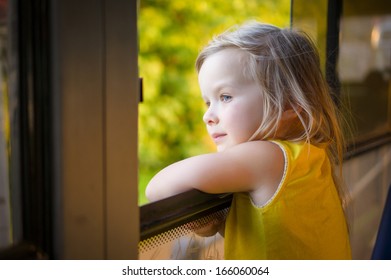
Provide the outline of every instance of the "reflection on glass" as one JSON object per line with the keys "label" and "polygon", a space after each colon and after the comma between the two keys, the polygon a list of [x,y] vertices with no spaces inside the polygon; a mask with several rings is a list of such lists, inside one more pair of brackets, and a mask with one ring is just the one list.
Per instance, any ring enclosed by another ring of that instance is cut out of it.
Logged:
{"label": "reflection on glass", "polygon": [[148,249],[143,249],[139,251],[139,259],[142,260],[223,260],[223,250],[224,242],[223,238],[217,234],[211,237],[203,237],[199,236],[194,233],[189,233],[189,234],[163,244],[157,247]]}
{"label": "reflection on glass", "polygon": [[355,124],[355,137],[358,141],[381,135],[390,130],[390,99],[391,89],[390,85],[391,65],[391,5],[383,5],[361,0],[362,1],[344,1],[343,13],[340,24],[340,44],[338,68],[339,76],[342,88],[342,98],[347,106],[351,108],[352,114]]}
{"label": "reflection on glass", "polygon": [[9,170],[9,158],[10,152],[9,148],[10,134],[10,129],[8,103],[9,96],[8,93],[7,57],[7,1],[0,1],[0,249],[11,244],[11,229],[10,206],[10,193]]}
{"label": "reflection on glass", "polygon": [[323,71],[325,71],[326,59],[326,44],[327,22],[327,15],[328,1],[326,0],[309,1],[305,0],[294,0],[293,3],[292,23],[293,27],[302,30],[308,34],[317,46],[320,55],[321,63]]}
{"label": "reflection on glass", "polygon": [[220,233],[216,233],[216,229],[211,231],[210,229],[214,228],[214,225],[219,224],[224,221],[229,209],[223,209],[201,218],[174,228],[144,240],[139,243],[139,259],[144,260],[220,260],[224,259],[224,240]]}

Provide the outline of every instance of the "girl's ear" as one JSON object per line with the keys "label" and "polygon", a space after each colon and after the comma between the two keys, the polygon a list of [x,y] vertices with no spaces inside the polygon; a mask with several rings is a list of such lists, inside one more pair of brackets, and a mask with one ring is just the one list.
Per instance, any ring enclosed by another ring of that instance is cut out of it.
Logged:
{"label": "girl's ear", "polygon": [[287,121],[287,120],[291,120],[298,117],[298,115],[302,110],[301,106],[294,109],[291,107],[287,108],[282,114],[282,120]]}

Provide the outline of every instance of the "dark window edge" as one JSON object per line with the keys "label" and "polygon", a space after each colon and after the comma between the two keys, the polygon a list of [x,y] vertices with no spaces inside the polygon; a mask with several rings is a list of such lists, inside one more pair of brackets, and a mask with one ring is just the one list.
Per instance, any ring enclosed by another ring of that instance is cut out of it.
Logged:
{"label": "dark window edge", "polygon": [[347,160],[358,156],[371,151],[380,147],[391,143],[391,131],[388,131],[380,135],[376,136],[375,136],[361,140],[359,140],[354,143],[350,143],[347,148],[347,152],[345,153],[344,160]]}
{"label": "dark window edge", "polygon": [[140,241],[141,241],[169,230],[176,227],[208,215],[215,212],[229,207],[232,200],[232,194],[207,194],[194,189],[165,199],[160,201],[144,205],[140,207]]}
{"label": "dark window edge", "polygon": [[30,242],[22,242],[18,244],[6,248],[2,248],[0,251],[0,260],[32,260],[47,259],[48,257],[45,253],[40,250],[37,246]]}

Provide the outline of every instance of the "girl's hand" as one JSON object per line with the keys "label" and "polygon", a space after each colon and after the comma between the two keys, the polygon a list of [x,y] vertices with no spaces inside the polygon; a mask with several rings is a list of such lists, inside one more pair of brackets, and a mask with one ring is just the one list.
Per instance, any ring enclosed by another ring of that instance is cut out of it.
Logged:
{"label": "girl's hand", "polygon": [[203,224],[201,224],[197,222],[193,222],[188,224],[189,229],[190,229],[196,234],[202,237],[209,237],[214,235],[218,232],[223,236],[224,236],[225,222],[225,217],[223,218],[218,218],[216,217],[211,220]]}

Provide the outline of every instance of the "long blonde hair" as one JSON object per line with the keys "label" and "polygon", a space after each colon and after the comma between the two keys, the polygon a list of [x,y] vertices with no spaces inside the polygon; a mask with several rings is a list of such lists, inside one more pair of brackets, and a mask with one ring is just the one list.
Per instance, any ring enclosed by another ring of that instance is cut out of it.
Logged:
{"label": "long blonde hair", "polygon": [[205,60],[211,55],[224,49],[231,48],[240,50],[247,54],[243,72],[259,84],[264,103],[262,123],[253,136],[261,135],[261,139],[273,139],[284,111],[288,108],[294,109],[301,123],[301,131],[285,140],[300,141],[306,141],[314,145],[322,145],[327,144],[327,152],[334,170],[333,176],[343,207],[345,208],[348,196],[342,180],[342,162],[345,149],[345,144],[341,126],[341,115],[332,98],[332,93],[325,79],[321,70],[319,55],[316,47],[312,40],[303,32],[289,28],[281,29],[273,25],[254,22],[250,22],[234,29],[230,29],[214,38],[200,53],[196,61],[196,68],[199,72]]}

